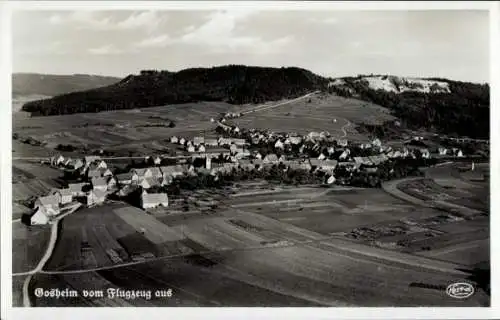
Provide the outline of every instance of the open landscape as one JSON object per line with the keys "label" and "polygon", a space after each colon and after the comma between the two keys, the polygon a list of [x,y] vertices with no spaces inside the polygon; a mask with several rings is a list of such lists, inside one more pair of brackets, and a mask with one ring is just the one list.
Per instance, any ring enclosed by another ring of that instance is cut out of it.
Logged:
{"label": "open landscape", "polygon": [[[186,35],[166,34],[134,42],[136,27],[150,24],[149,37],[160,25],[201,19],[201,14],[171,16],[169,11],[118,15],[113,11],[30,16],[32,21],[70,31],[73,23],[83,33],[82,42],[102,36],[94,31],[130,32],[131,42],[97,48],[80,47],[78,70],[88,69],[89,74],[13,73],[12,168],[13,307],[490,307],[490,198],[489,85],[478,77],[470,81],[452,80],[457,73],[438,78],[423,64],[396,61],[403,47],[391,46],[391,62],[358,58],[380,50],[350,43],[323,50],[331,35],[312,46],[315,37],[297,35],[303,24],[318,33],[313,12],[307,19],[272,18],[278,23],[269,25],[265,15],[254,15],[253,31],[235,41],[232,34],[250,26],[236,23],[247,15],[222,12],[190,25],[169,27]],[[211,63],[199,68],[202,59],[240,60],[223,58],[224,50],[264,62],[280,58],[267,66]],[[258,25],[267,26],[266,36],[287,25],[291,35],[271,40],[259,35]],[[316,62],[314,69],[284,65],[285,58],[295,62],[303,54]],[[409,76],[370,72],[380,70],[392,71],[408,63]],[[344,56],[354,59],[346,70],[337,60]],[[414,30],[396,21],[388,30]],[[46,65],[62,63],[56,70],[70,70],[63,58]],[[167,62],[157,60],[169,47],[182,49],[169,51]],[[215,25],[227,30],[210,37]],[[305,38],[312,42],[282,49]],[[135,70],[142,65],[170,68]],[[152,47],[162,54],[146,57]],[[192,62],[175,63],[178,55]],[[25,30],[20,38],[26,40],[33,36]],[[416,48],[411,56],[424,56]],[[369,12],[363,20],[370,26]],[[261,52],[252,52],[254,42]],[[107,71],[120,77],[103,76]],[[47,43],[64,43],[55,38]],[[366,74],[353,75],[365,68]]]}

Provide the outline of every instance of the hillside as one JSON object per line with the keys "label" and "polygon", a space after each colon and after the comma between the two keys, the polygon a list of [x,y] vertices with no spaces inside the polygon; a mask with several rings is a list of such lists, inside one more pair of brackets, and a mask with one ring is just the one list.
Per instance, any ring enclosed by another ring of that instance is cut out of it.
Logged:
{"label": "hillside", "polygon": [[489,139],[489,84],[478,84],[431,78],[427,79],[404,78],[389,76],[359,76],[331,79],[329,86],[329,91],[345,97],[352,97],[372,102],[390,109],[393,115],[400,119],[403,126],[413,129],[421,129],[434,130],[441,133],[485,139]]}
{"label": "hillside", "polygon": [[130,75],[119,82],[108,86],[90,90],[61,95],[50,99],[26,103],[23,107],[24,111],[31,112],[35,115],[56,115],[89,112],[96,112],[123,109],[141,108],[154,106],[202,101],[223,101],[234,104],[257,103],[295,97],[317,89],[326,88],[327,80],[306,70],[292,67],[288,68],[276,68],[252,67],[237,65],[208,68],[195,68],[182,70],[178,72],[158,71],[143,71],[138,75]]}
{"label": "hillside", "polygon": [[109,85],[118,82],[120,78],[89,75],[78,74],[70,75],[50,75],[30,73],[14,73],[12,76],[12,91],[13,97],[19,97],[39,95],[44,96],[54,96],[71,92],[87,90]]}

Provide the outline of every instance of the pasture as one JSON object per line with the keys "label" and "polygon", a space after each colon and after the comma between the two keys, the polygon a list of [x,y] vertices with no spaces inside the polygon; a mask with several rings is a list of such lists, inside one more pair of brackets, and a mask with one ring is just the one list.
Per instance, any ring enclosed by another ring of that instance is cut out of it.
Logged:
{"label": "pasture", "polygon": [[29,227],[19,222],[12,222],[12,267],[13,273],[16,273],[29,271],[36,267],[46,250],[50,237],[50,226],[33,226]]}

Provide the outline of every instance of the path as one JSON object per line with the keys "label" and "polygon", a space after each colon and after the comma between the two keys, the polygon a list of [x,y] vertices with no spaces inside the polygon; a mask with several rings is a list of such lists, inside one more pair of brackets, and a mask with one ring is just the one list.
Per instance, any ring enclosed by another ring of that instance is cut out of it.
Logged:
{"label": "path", "polygon": [[340,138],[344,138],[347,137],[347,133],[346,128],[350,126],[351,126],[352,123],[349,120],[345,119],[347,123],[343,126],[342,126],[341,130],[343,134]]}
{"label": "path", "polygon": [[48,246],[44,255],[35,268],[29,272],[24,282],[23,287],[23,303],[24,307],[30,307],[31,305],[29,290],[29,285],[34,274],[40,272],[50,258],[54,249],[57,240],[59,220],[58,218],[51,226],[51,234]]}
{"label": "path", "polygon": [[288,104],[304,99],[320,92],[321,91],[316,91],[312,92],[294,99],[285,101],[280,103],[268,106],[265,105],[259,106],[251,110],[246,111],[241,113],[244,115],[245,114],[261,111],[270,109],[274,108]]}

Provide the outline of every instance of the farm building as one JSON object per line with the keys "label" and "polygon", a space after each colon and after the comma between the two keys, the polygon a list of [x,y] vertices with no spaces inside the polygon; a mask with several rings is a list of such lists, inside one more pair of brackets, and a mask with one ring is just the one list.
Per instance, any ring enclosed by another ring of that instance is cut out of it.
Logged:
{"label": "farm building", "polygon": [[141,205],[143,209],[154,208],[159,206],[168,207],[168,197],[166,193],[151,193],[143,192],[141,196]]}
{"label": "farm building", "polygon": [[132,172],[126,172],[128,173],[124,173],[116,175],[116,179],[119,184],[123,185],[127,185],[132,184],[132,183],[137,181],[138,179],[138,175]]}
{"label": "farm building", "polygon": [[100,158],[100,156],[85,156],[84,159],[85,165],[88,166],[92,163],[93,163],[99,160]]}
{"label": "farm building", "polygon": [[38,207],[34,214],[30,217],[30,225],[43,225],[48,223],[49,221],[48,215],[45,208],[43,207]]}
{"label": "farm building", "polygon": [[66,204],[72,202],[72,193],[70,189],[60,189],[54,192],[56,193],[53,194],[57,194],[60,200],[60,204]]}
{"label": "farm building", "polygon": [[84,165],[83,161],[80,159],[74,159],[70,161],[70,162],[67,166],[75,170],[82,168]]}
{"label": "farm building", "polygon": [[284,144],[281,140],[277,140],[274,146],[277,149],[284,149]]}
{"label": "farm building", "polygon": [[218,141],[215,139],[205,139],[205,146],[216,147],[218,146]]}
{"label": "farm building", "polygon": [[101,177],[96,177],[98,178],[92,178],[91,183],[94,191],[95,190],[100,190],[104,192],[107,191],[107,182],[105,178]]}
{"label": "farm building", "polygon": [[107,189],[110,190],[116,188],[117,184],[117,180],[113,177],[108,177],[107,179],[106,177]]}
{"label": "farm building", "polygon": [[34,208],[38,208],[43,207],[47,212],[48,213],[49,211],[57,215],[60,211],[59,205],[60,201],[60,198],[58,194],[53,194],[55,195],[44,196],[46,197],[40,197],[35,201]]}
{"label": "farm building", "polygon": [[187,145],[186,151],[191,153],[196,152],[196,150],[194,146],[193,145],[189,145],[188,147]]}
{"label": "farm building", "polygon": [[88,195],[87,196],[87,205],[89,205],[100,204],[104,202],[106,198],[106,193],[103,191],[99,189],[95,189],[91,191],[90,191]]}
{"label": "farm building", "polygon": [[188,169],[186,166],[180,165],[173,165],[171,166],[164,166],[160,167],[161,172],[164,179],[169,176],[172,177],[182,176]]}
{"label": "farm building", "polygon": [[134,174],[137,176],[138,180],[141,180],[145,178],[149,178],[153,176],[150,168],[135,168],[131,170],[132,174]]}
{"label": "farm building", "polygon": [[198,146],[204,143],[205,142],[205,138],[203,137],[194,137],[193,140],[193,144],[194,146]]}
{"label": "farm building", "polygon": [[339,139],[335,142],[337,142],[337,145],[344,147],[348,146],[348,142],[347,139]]}
{"label": "farm building", "polygon": [[145,159],[146,163],[147,161],[151,161],[156,165],[160,165],[162,160],[160,156],[147,156]]}
{"label": "farm building", "polygon": [[60,155],[58,155],[51,157],[51,164],[55,166],[57,166],[63,164],[65,159],[62,155],[58,154]]}
{"label": "farm building", "polygon": [[430,153],[428,149],[422,149],[420,150],[422,157],[423,158],[429,159],[428,158],[430,157]]}
{"label": "farm building", "polygon": [[162,177],[162,173],[159,167],[149,167],[151,168],[147,168],[149,169],[151,173],[151,177],[156,178],[160,178]]}
{"label": "farm building", "polygon": [[150,177],[148,178],[143,179],[139,182],[139,186],[140,186],[145,189],[148,189],[155,186],[160,186],[161,184],[159,179],[158,178]]}
{"label": "farm building", "polygon": [[86,183],[76,183],[74,184],[68,184],[68,189],[71,193],[73,197],[82,196],[86,193],[83,190],[83,188],[88,184]]}
{"label": "farm building", "polygon": [[288,139],[292,145],[297,145],[301,143],[302,143],[302,137],[296,136],[292,136],[288,138]]}
{"label": "farm building", "polygon": [[276,163],[278,162],[278,158],[276,154],[269,154],[265,156],[263,160],[264,163]]}
{"label": "farm building", "polygon": [[177,143],[179,142],[179,138],[175,136],[173,136],[170,138],[170,142],[173,143]]}

